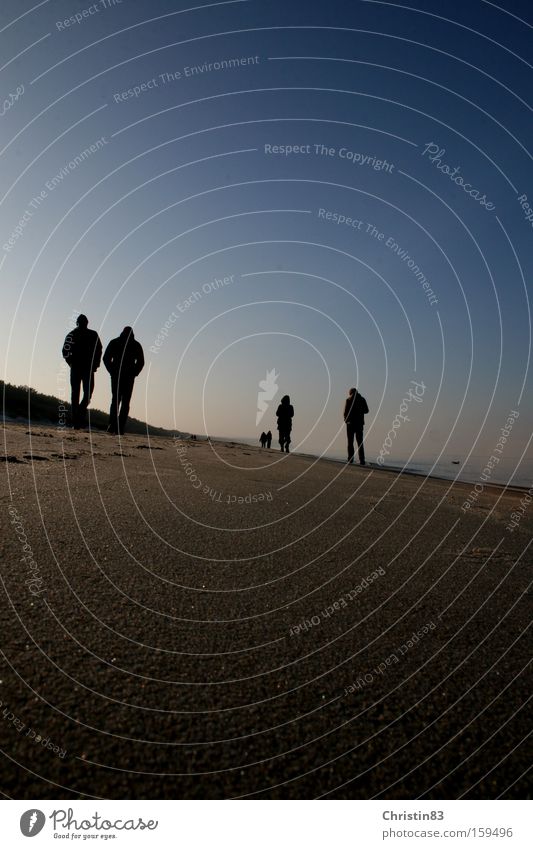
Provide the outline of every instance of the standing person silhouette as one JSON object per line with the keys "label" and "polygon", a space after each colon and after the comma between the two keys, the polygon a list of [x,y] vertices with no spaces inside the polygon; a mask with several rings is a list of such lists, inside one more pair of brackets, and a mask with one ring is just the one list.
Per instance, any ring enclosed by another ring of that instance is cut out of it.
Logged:
{"label": "standing person silhouette", "polygon": [[348,447],[348,463],[353,463],[354,459],[354,435],[357,443],[359,460],[361,466],[366,466],[363,439],[364,415],[369,412],[365,398],[358,393],[356,388],[351,388],[344,407],[344,420],[346,424]]}
{"label": "standing person silhouette", "polygon": [[261,434],[260,439],[260,443],[262,448],[265,448],[267,439],[267,437],[264,431]]}
{"label": "standing person silhouette", "polygon": [[272,437],[273,439],[271,430],[269,430],[266,435],[266,445],[267,449],[270,449],[271,447],[272,439]]}
{"label": "standing person silhouette", "polygon": [[[62,350],[62,355],[70,367],[71,399],[72,425],[74,429],[84,428],[87,424],[87,411],[94,389],[94,374],[100,365],[102,353],[102,345],[97,332],[88,328],[88,318],[81,313],[77,319],[75,328],[66,336]],[[81,386],[83,389],[81,404],[79,399]]]}
{"label": "standing person silhouette", "polygon": [[276,412],[277,420],[277,426],[279,434],[279,443],[282,451],[289,453],[289,445],[291,441],[292,419],[294,415],[294,409],[290,402],[290,397],[286,394],[281,400]]}
{"label": "standing person silhouette", "polygon": [[142,347],[139,342],[135,340],[132,328],[127,326],[123,330],[120,336],[110,341],[104,354],[103,362],[111,376],[112,399],[110,410],[108,432],[121,435],[125,434],[126,426],[135,378],[139,375],[144,366],[144,355]]}

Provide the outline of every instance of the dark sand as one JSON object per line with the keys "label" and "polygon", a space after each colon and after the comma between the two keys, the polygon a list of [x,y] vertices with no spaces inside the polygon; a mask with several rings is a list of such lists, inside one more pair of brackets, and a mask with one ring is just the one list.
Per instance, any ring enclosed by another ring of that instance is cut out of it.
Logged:
{"label": "dark sand", "polygon": [[[525,773],[530,762],[525,741],[530,726],[527,629],[530,619],[525,592],[531,577],[532,503],[512,534],[505,527],[521,495],[488,489],[466,516],[460,508],[472,486],[289,456],[230,443],[208,444],[137,437],[65,432],[6,426],[1,507],[3,660],[0,677],[3,794],[17,798],[312,798],[326,795],[330,798],[523,798],[528,794]],[[379,568],[383,572],[357,593],[353,590]],[[294,627],[305,619],[315,623],[296,634]],[[409,645],[405,642],[425,625],[427,631]]]}

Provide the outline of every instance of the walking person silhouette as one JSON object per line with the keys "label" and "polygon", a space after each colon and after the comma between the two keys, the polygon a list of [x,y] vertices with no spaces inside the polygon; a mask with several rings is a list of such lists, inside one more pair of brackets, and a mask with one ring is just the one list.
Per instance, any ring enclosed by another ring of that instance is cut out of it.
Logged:
{"label": "walking person silhouette", "polygon": [[[81,429],[87,426],[87,411],[94,389],[94,374],[100,365],[102,353],[102,345],[97,332],[88,328],[88,318],[81,313],[77,319],[75,328],[66,336],[62,350],[62,355],[70,367],[71,401],[72,427],[76,429]],[[80,403],[80,390],[83,386],[83,395]]]}
{"label": "walking person silhouette", "polygon": [[135,379],[140,373],[144,366],[144,355],[142,347],[139,342],[135,340],[132,328],[128,326],[123,329],[120,336],[110,341],[104,354],[103,362],[111,376],[112,399],[110,410],[108,432],[121,435],[125,434],[126,426]]}
{"label": "walking person silhouette", "polygon": [[364,417],[369,411],[365,398],[359,394],[356,388],[350,388],[348,397],[345,402],[344,409],[344,420],[346,424],[348,448],[348,463],[353,463],[354,459],[354,435],[358,448],[358,453],[360,465],[366,465],[365,458],[363,437],[364,423]]}
{"label": "walking person silhouette", "polygon": [[270,429],[266,434],[266,445],[267,449],[271,449],[272,437],[273,439],[271,430]]}
{"label": "walking person silhouette", "polygon": [[289,446],[291,441],[292,421],[294,414],[294,409],[290,401],[290,397],[286,394],[281,400],[276,412],[277,420],[277,426],[279,434],[279,443],[282,451],[289,453]]}

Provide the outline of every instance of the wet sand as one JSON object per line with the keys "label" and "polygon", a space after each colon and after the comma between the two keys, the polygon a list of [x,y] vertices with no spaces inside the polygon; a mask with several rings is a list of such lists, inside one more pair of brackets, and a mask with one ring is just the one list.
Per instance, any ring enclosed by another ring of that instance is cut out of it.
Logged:
{"label": "wet sand", "polygon": [[3,430],[1,509],[3,654],[0,679],[3,792],[13,798],[408,798],[524,798],[526,787],[529,680],[524,670],[529,658],[526,629],[531,622],[525,593],[531,577],[532,504],[526,509],[513,533],[505,528],[522,495],[488,487],[466,514],[460,509],[473,485],[317,460],[226,442],[214,443],[78,432],[8,425]]}

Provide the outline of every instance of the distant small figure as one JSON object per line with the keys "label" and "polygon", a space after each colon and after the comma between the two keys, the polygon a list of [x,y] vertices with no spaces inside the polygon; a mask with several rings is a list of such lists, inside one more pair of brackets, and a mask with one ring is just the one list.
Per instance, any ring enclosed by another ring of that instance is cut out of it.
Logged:
{"label": "distant small figure", "polygon": [[271,448],[272,438],[272,432],[269,430],[266,435],[266,445],[267,449],[270,449]]}
{"label": "distant small figure", "polygon": [[286,394],[281,400],[276,412],[277,420],[277,426],[279,434],[279,443],[282,451],[289,453],[289,446],[291,441],[292,421],[294,414],[294,409],[290,402],[290,397]]}
{"label": "distant small figure", "polygon": [[125,327],[120,336],[110,341],[104,354],[103,361],[111,377],[112,400],[110,410],[108,432],[121,435],[125,433],[131,398],[135,379],[140,373],[144,366],[144,356],[142,346],[135,338],[131,327]]}
{"label": "distant small figure", "polygon": [[344,407],[344,420],[346,424],[348,447],[348,462],[353,464],[354,458],[354,435],[357,442],[359,461],[362,466],[366,465],[363,440],[364,417],[369,411],[365,398],[357,392],[357,388],[351,388]]}
{"label": "distant small figure", "polygon": [[[66,336],[62,350],[62,354],[70,368],[72,426],[77,429],[84,428],[87,423],[87,411],[94,389],[94,374],[100,365],[102,353],[102,345],[97,332],[88,328],[88,318],[81,313],[77,319],[75,328]],[[81,386],[84,389],[81,404],[79,399]]]}
{"label": "distant small figure", "polygon": [[260,439],[260,443],[262,448],[265,448],[267,440],[267,436],[265,432],[263,431],[261,434]]}

